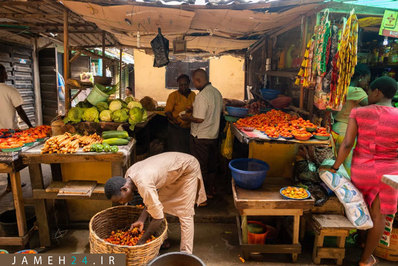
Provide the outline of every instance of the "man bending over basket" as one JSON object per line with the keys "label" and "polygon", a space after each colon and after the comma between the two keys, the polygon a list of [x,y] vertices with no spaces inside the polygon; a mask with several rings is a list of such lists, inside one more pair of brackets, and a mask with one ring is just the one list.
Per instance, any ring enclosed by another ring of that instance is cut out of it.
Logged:
{"label": "man bending over basket", "polygon": [[130,229],[137,227],[142,231],[146,220],[150,215],[152,218],[143,236],[137,244],[143,244],[151,235],[155,233],[160,226],[164,217],[164,212],[179,218],[181,229],[181,238],[180,251],[192,254],[194,234],[194,212],[195,202],[197,205],[206,201],[206,196],[199,163],[193,156],[184,153],[172,152],[168,152],[157,155],[136,163],[129,168],[126,173],[125,178],[119,177],[113,177],[106,182],[105,187],[105,193],[108,199],[121,204],[125,204],[133,199],[134,192],[138,191],[142,198],[145,205],[145,208],[136,222],[132,224]]}

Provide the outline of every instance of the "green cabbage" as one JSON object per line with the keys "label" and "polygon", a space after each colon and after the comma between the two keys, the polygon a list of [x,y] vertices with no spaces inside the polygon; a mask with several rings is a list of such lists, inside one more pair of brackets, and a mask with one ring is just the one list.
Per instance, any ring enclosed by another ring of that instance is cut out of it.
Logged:
{"label": "green cabbage", "polygon": [[77,107],[73,107],[68,111],[67,115],[64,119],[64,122],[65,124],[69,122],[74,123],[72,124],[81,122],[84,111],[82,108]]}
{"label": "green cabbage", "polygon": [[129,116],[126,111],[122,110],[115,110],[117,111],[112,112],[112,120],[115,122],[126,122],[128,120]]}
{"label": "green cabbage", "polygon": [[135,97],[129,96],[127,97],[126,97],[124,101],[128,104],[129,103],[136,100],[133,98]]}
{"label": "green cabbage", "polygon": [[100,120],[105,122],[109,122],[112,121],[112,112],[109,110],[103,110],[100,114]]}
{"label": "green cabbage", "polygon": [[122,108],[122,104],[121,101],[117,100],[114,100],[110,102],[109,106],[109,110],[113,112],[121,109]]}
{"label": "green cabbage", "polygon": [[136,124],[141,122],[142,121],[143,113],[142,109],[141,109],[137,107],[133,107],[129,112],[129,123],[132,124]]}
{"label": "green cabbage", "polygon": [[96,106],[99,112],[101,112],[108,109],[109,107],[107,102],[98,102]]}
{"label": "green cabbage", "polygon": [[141,103],[140,102],[132,101],[133,102],[129,102],[127,106],[128,109],[136,108],[143,109],[143,107]]}
{"label": "green cabbage", "polygon": [[85,110],[82,117],[84,121],[91,122],[99,122],[99,113],[96,107],[92,107]]}

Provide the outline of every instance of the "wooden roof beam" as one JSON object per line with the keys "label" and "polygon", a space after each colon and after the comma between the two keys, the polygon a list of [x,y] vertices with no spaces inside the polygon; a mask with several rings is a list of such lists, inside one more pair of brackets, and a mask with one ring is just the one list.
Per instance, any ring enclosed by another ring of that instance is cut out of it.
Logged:
{"label": "wooden roof beam", "polygon": [[0,18],[15,19],[52,19],[57,18],[55,19],[60,19],[62,18],[62,14],[56,14],[38,13],[17,13],[19,14],[13,13],[0,13]]}

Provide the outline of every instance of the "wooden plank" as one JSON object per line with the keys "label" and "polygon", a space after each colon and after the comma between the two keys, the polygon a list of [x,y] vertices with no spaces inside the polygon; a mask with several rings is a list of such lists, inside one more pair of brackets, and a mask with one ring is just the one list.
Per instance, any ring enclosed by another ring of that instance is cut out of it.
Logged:
{"label": "wooden plank", "polygon": [[275,209],[269,208],[271,209],[260,208],[262,209],[240,209],[239,212],[243,217],[243,215],[252,216],[291,216],[300,215],[304,214],[302,209]]}
{"label": "wooden plank", "polygon": [[65,182],[59,181],[54,181],[44,190],[47,192],[54,192],[58,193],[60,189],[64,187],[65,186]]}
{"label": "wooden plank", "polygon": [[279,190],[283,185],[275,184],[269,184],[265,183],[262,188],[255,190],[247,190],[236,186],[234,180],[232,180],[233,192],[234,200],[236,208],[241,210],[246,209],[296,209],[307,210],[311,209],[314,205],[314,199],[300,200],[289,200],[285,199],[280,195]]}
{"label": "wooden plank", "polygon": [[65,200],[72,199],[77,200],[75,199],[92,200],[108,200],[105,195],[103,187],[96,187],[90,197],[82,196],[59,195],[58,196],[58,192],[47,192],[43,189],[33,189],[33,198],[37,200],[44,199],[50,199],[54,200],[55,199],[59,200],[60,199]]}
{"label": "wooden plank", "polygon": [[344,207],[340,202],[336,196],[331,196],[325,204],[321,206],[314,206],[311,210],[312,213],[315,214],[335,214],[344,215]]}
{"label": "wooden plank", "polygon": [[327,248],[319,247],[317,250],[317,257],[320,258],[329,258],[338,259],[345,256],[345,249],[343,248]]}
{"label": "wooden plank", "polygon": [[13,198],[16,214],[17,221],[18,231],[19,236],[22,237],[26,234],[27,230],[26,219],[24,205],[23,200],[21,183],[20,174],[19,172],[14,172],[14,171],[10,173],[11,186],[12,190]]}
{"label": "wooden plank", "polygon": [[[69,51],[69,47],[68,18],[68,10],[65,9],[63,13],[63,28],[64,32],[63,36],[64,52],[64,76],[65,84],[67,84],[67,81],[69,77],[70,71]],[[68,87],[69,86],[66,86],[65,93],[65,111],[67,112],[70,108],[70,91]]]}
{"label": "wooden plank", "polygon": [[90,197],[97,183],[96,181],[69,181],[64,187],[60,189],[57,196],[77,196]]}
{"label": "wooden plank", "polygon": [[382,180],[382,182],[396,189],[398,189],[398,175],[383,175]]}
{"label": "wooden plank", "polygon": [[20,237],[0,237],[0,246],[22,246],[22,247],[26,245],[36,228],[33,226],[24,236]]}
{"label": "wooden plank", "polygon": [[345,216],[339,215],[313,215],[313,219],[315,223],[318,227],[320,229],[345,229],[349,230],[355,228],[352,224]]}

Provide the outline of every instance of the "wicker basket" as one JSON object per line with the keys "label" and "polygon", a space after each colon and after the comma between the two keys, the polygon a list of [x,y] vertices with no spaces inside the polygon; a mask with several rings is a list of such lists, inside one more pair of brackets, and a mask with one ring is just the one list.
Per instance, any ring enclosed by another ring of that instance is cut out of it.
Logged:
{"label": "wicker basket", "polygon": [[105,241],[104,238],[107,238],[111,233],[113,231],[120,229],[124,229],[136,221],[142,211],[143,210],[132,206],[115,206],[102,211],[93,216],[89,224],[90,253],[95,254],[118,253],[126,253],[126,265],[145,265],[150,261],[157,256],[161,246],[166,237],[167,231],[167,222],[165,219],[160,228],[159,231],[154,234],[156,239],[143,245],[131,246],[116,245]]}

